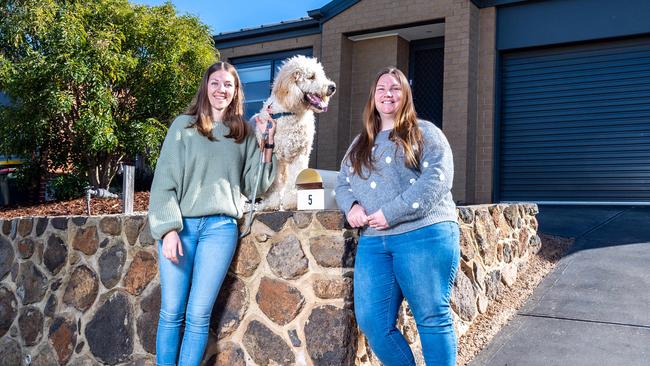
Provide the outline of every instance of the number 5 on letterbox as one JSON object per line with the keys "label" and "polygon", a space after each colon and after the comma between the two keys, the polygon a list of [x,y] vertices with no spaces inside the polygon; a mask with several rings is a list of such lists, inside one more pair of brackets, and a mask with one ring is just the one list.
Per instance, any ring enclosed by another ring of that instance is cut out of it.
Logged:
{"label": "number 5 on letterbox", "polygon": [[319,173],[313,169],[305,169],[300,172],[296,179],[297,195],[297,210],[324,210],[324,192],[322,179]]}

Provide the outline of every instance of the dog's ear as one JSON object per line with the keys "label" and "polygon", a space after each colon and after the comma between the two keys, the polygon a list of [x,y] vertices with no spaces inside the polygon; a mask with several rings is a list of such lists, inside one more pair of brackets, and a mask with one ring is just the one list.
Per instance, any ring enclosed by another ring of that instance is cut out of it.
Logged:
{"label": "dog's ear", "polygon": [[278,75],[275,81],[274,89],[273,91],[280,104],[285,105],[285,101],[291,91],[292,84],[296,82],[294,80],[292,75],[288,75],[282,72],[278,74]]}

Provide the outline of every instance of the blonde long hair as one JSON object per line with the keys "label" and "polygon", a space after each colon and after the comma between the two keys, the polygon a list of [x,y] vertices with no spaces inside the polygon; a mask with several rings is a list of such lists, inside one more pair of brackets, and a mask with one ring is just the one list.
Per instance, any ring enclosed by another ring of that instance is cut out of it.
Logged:
{"label": "blonde long hair", "polygon": [[194,122],[189,125],[188,128],[196,128],[200,134],[212,141],[216,140],[212,133],[213,126],[212,119],[212,111],[208,95],[208,84],[210,75],[217,71],[224,70],[233,76],[235,83],[235,88],[232,101],[226,109],[222,123],[230,128],[230,132],[225,138],[234,138],[237,143],[242,143],[248,132],[248,128],[243,116],[243,105],[244,95],[239,76],[234,66],[226,62],[217,62],[210,66],[204,74],[200,85],[190,105],[184,114],[186,114],[194,117]]}
{"label": "blonde long hair", "polygon": [[411,88],[405,75],[398,68],[388,67],[383,69],[378,73],[372,86],[363,113],[363,129],[359,137],[349,153],[348,157],[355,172],[361,176],[362,168],[369,170],[374,169],[374,162],[372,158],[372,150],[377,135],[381,130],[381,118],[375,104],[376,87],[379,80],[384,74],[391,74],[399,81],[402,91],[401,104],[397,111],[393,128],[388,138],[403,148],[406,164],[410,168],[419,170],[422,147],[422,135],[417,123],[417,116],[414,106]]}

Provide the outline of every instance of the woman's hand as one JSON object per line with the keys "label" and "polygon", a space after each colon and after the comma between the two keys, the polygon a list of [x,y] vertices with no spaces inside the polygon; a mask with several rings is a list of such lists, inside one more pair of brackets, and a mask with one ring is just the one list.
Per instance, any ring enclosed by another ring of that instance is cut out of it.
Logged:
{"label": "woman's hand", "polygon": [[372,214],[368,216],[367,215],[368,221],[368,225],[373,228],[377,230],[380,230],[387,229],[389,226],[383,213],[381,209],[379,209],[379,210]]}
{"label": "woman's hand", "polygon": [[368,217],[364,208],[359,204],[355,203],[346,216],[348,222],[353,228],[357,228],[362,227],[366,225],[368,221]]}
{"label": "woman's hand", "polygon": [[162,248],[162,252],[163,256],[171,261],[175,264],[178,264],[178,256],[183,256],[182,244],[178,234],[174,229],[163,236]]}
{"label": "woman's hand", "polygon": [[257,130],[263,135],[266,130],[268,134],[266,142],[270,144],[274,144],[274,137],[276,129],[276,121],[269,117],[265,117],[257,116],[255,118]]}
{"label": "woman's hand", "polygon": [[272,162],[272,158],[273,148],[266,148],[265,145],[266,144],[274,145],[274,136],[276,128],[276,122],[272,118],[268,117],[264,118],[256,115],[255,119],[256,123],[256,127],[262,137],[266,131],[268,133],[266,140],[260,141],[260,148],[263,153],[263,162],[268,163]]}

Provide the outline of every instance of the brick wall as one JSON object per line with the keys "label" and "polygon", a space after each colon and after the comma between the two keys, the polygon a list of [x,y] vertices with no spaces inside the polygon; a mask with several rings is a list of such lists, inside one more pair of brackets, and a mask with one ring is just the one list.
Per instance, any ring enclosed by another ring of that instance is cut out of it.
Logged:
{"label": "brick wall", "polygon": [[491,8],[480,9],[479,20],[479,55],[477,103],[477,132],[475,142],[476,146],[475,161],[476,166],[475,183],[475,192],[472,202],[491,202],[493,187],[494,138],[495,88],[495,67],[496,53],[495,49],[496,21],[496,8]]}
{"label": "brick wall", "polygon": [[395,64],[399,69],[403,71],[405,75],[409,75],[409,63],[410,43],[406,40],[398,36],[397,43],[397,60]]}
{"label": "brick wall", "polygon": [[[349,141],[361,131],[362,127],[362,120],[363,108],[367,100],[370,88],[378,71],[386,66],[392,65],[396,65],[397,61],[399,36],[391,36],[360,41],[353,43],[353,51],[351,81],[351,97],[347,100],[351,107],[348,116],[350,123],[349,138],[342,141]],[[340,128],[346,128],[342,124]]]}

